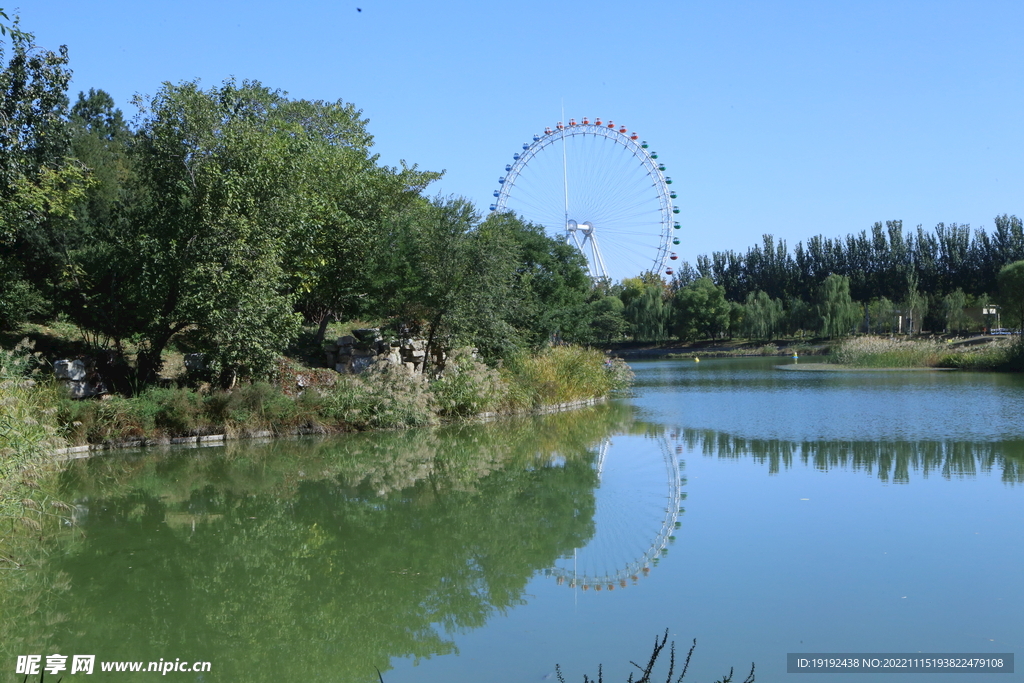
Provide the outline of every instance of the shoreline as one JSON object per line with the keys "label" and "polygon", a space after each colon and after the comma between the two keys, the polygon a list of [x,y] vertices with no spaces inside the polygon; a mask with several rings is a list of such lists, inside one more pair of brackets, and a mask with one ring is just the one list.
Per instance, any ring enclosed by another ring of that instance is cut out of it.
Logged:
{"label": "shoreline", "polygon": [[[64,462],[92,457],[100,452],[159,448],[179,450],[221,446],[229,441],[248,440],[252,442],[265,443],[280,439],[294,439],[313,436],[329,437],[360,433],[416,428],[412,427],[371,429],[367,430],[329,430],[322,427],[300,427],[278,432],[271,430],[246,431],[205,435],[149,439],[134,439],[64,447],[48,452],[55,462]],[[592,406],[608,401],[609,395],[540,406],[528,410],[509,412],[490,411],[447,421],[433,426],[438,427],[469,422],[490,422],[513,417],[550,414]]]}
{"label": "shoreline", "polygon": [[933,367],[860,367],[831,363],[808,363],[802,365],[796,363],[789,365],[776,365],[775,369],[787,371],[830,372],[957,372],[959,368]]}

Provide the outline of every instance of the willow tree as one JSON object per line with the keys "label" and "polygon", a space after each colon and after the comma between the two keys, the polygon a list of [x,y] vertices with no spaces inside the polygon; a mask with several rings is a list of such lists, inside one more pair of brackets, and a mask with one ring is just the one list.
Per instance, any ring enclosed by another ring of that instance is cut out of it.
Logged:
{"label": "willow tree", "polygon": [[818,290],[818,298],[817,307],[820,335],[831,338],[848,335],[860,319],[861,313],[861,307],[852,301],[850,294],[849,278],[841,275],[831,274],[823,281]]}

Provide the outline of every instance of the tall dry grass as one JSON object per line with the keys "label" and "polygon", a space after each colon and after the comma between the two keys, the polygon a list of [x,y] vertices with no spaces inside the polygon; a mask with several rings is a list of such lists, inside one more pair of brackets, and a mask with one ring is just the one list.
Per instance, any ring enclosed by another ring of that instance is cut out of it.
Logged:
{"label": "tall dry grass", "polygon": [[614,389],[627,385],[631,380],[631,373],[622,361],[607,361],[602,352],[578,346],[555,346],[534,354],[514,356],[504,364],[501,375],[508,387],[503,409],[514,411],[604,396]]}
{"label": "tall dry grass", "polygon": [[59,388],[55,382],[43,380],[45,363],[24,340],[11,351],[0,350],[0,517],[20,519],[27,527],[36,528],[40,525],[40,517],[48,512],[37,493],[39,487],[37,481],[51,452],[63,443],[59,433],[57,418],[57,407],[60,399]]}
{"label": "tall dry grass", "polygon": [[977,370],[1021,370],[1024,347],[1019,339],[1004,339],[976,345],[955,345],[937,340],[916,340],[875,337],[856,337],[846,340],[835,349],[830,358],[831,362],[858,368],[896,368],[935,367]]}

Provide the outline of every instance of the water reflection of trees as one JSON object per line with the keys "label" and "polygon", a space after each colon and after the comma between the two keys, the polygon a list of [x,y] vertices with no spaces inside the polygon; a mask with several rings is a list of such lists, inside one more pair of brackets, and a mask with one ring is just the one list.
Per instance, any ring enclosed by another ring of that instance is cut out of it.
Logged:
{"label": "water reflection of trees", "polygon": [[768,465],[769,473],[775,474],[798,463],[824,471],[837,468],[865,471],[881,480],[907,484],[913,472],[925,477],[936,475],[946,478],[969,477],[998,470],[1006,483],[1024,483],[1024,441],[969,442],[956,440],[916,441],[849,441],[827,440],[797,442],[765,439],[752,439],[712,430],[681,430],[680,438],[689,450],[723,458],[749,457],[760,463]]}
{"label": "water reflection of trees", "polygon": [[[277,442],[258,449],[237,444],[227,449],[73,462],[63,474],[65,489],[77,499],[82,538],[36,571],[36,582],[69,581],[71,589],[60,594],[56,603],[5,626],[20,639],[20,653],[91,653],[108,660],[153,660],[177,657],[212,661],[218,679],[275,680],[287,677],[376,680],[374,665],[386,671],[391,657],[426,657],[453,652],[452,632],[481,627],[489,617],[522,603],[524,587],[533,575],[593,536],[596,474],[592,466],[595,445],[612,432],[626,430],[631,420],[630,407],[606,406],[590,411],[436,430],[417,430],[320,441]],[[30,625],[58,612],[65,621],[38,630]],[[31,643],[28,633],[46,633],[45,640]]]}

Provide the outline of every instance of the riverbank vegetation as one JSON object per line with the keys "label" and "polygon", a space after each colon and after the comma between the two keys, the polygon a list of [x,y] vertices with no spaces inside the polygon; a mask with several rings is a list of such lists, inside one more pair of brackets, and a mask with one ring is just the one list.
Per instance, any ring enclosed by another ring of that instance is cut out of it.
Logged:
{"label": "riverbank vegetation", "polygon": [[952,368],[972,370],[1024,371],[1024,345],[1019,338],[1006,337],[990,343],[956,343],[932,339],[911,340],[874,337],[856,337],[844,341],[834,348],[829,358],[830,362],[857,368],[908,368],[919,367]]}
{"label": "riverbank vegetation", "polygon": [[133,396],[114,396],[94,401],[73,400],[63,395],[60,387],[54,380],[27,381],[12,367],[2,385],[5,406],[10,405],[10,430],[0,436],[5,469],[21,469],[62,445],[107,444],[146,441],[165,444],[171,438],[224,434],[230,437],[298,433],[331,433],[424,426],[489,412],[511,414],[552,405],[596,398],[628,386],[633,374],[623,362],[607,360],[599,351],[565,346],[513,357],[499,369],[490,368],[463,349],[453,353],[443,373],[425,376],[401,366],[376,365],[360,375],[320,374],[321,384],[307,374],[308,387],[298,388],[290,373],[282,373],[277,383],[259,382],[241,384],[231,389],[150,386]]}

